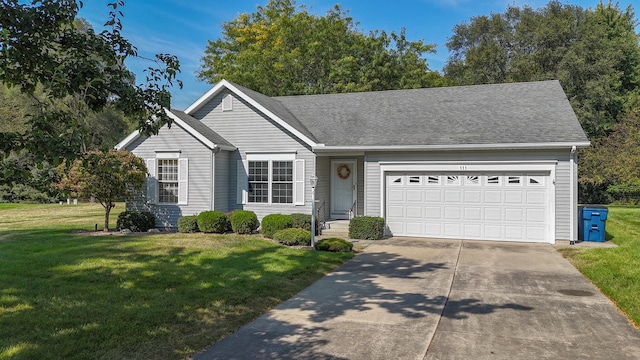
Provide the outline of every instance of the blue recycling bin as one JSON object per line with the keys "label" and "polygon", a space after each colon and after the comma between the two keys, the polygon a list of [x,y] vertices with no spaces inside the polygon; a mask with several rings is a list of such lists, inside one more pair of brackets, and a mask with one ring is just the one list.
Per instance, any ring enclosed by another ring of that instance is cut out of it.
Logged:
{"label": "blue recycling bin", "polygon": [[608,215],[608,208],[601,205],[584,205],[579,208],[579,217],[580,221],[579,228],[579,240],[597,242],[605,242],[606,222]]}

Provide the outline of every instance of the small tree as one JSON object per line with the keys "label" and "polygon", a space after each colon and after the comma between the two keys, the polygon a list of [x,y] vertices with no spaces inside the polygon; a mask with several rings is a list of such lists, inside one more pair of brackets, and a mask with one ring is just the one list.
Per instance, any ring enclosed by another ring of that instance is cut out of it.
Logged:
{"label": "small tree", "polygon": [[109,231],[109,218],[110,212],[115,206],[115,202],[119,199],[131,197],[134,190],[140,190],[145,182],[147,171],[144,161],[126,150],[112,150],[105,152],[96,150],[86,153],[84,157],[76,160],[69,165],[65,161],[57,168],[63,178],[54,185],[56,188],[74,193],[79,197],[94,197],[105,209],[105,215],[104,232]]}

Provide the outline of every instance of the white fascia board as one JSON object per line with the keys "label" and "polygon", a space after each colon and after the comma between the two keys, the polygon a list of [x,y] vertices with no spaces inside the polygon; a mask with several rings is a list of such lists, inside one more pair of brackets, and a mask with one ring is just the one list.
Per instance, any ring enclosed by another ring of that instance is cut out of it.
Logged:
{"label": "white fascia board", "polygon": [[190,115],[194,112],[198,110],[207,102],[212,98],[219,92],[230,84],[224,79],[217,83],[208,91],[187,108],[184,112]]}
{"label": "white fascia board", "polygon": [[135,130],[119,143],[113,147],[115,148],[113,149],[119,150],[124,149],[140,137],[140,130]]}
{"label": "white fascia board", "polygon": [[185,113],[190,115],[202,107],[207,102],[216,95],[224,88],[229,90],[259,110],[278,124],[311,147],[316,146],[316,143],[283,120],[274,114],[252,98],[227,81],[223,79],[204,95],[185,110]]}
{"label": "white fascia board", "polygon": [[174,123],[181,127],[186,131],[204,144],[212,150],[218,147],[217,145],[197,131],[191,127],[177,116],[169,110],[165,108],[166,114],[172,119]]}
{"label": "white fascia board", "polygon": [[429,161],[399,162],[380,162],[380,168],[382,172],[435,171],[445,171],[449,172],[458,171],[467,172],[490,171],[517,171],[521,172],[526,171],[530,172],[534,171],[549,172],[556,169],[558,160],[548,160],[546,161],[452,161]]}
{"label": "white fascia board", "polygon": [[561,149],[575,147],[582,148],[590,146],[590,142],[563,142],[561,143],[511,143],[489,144],[472,144],[450,145],[401,145],[379,146],[327,146],[323,145],[313,146],[313,150],[317,152],[332,152],[355,151],[432,151],[455,150],[509,150],[528,149],[532,150],[537,149]]}

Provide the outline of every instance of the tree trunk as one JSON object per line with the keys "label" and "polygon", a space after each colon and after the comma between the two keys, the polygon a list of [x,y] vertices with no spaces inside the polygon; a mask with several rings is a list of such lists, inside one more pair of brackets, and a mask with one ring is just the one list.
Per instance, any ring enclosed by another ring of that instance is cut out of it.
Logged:
{"label": "tree trunk", "polygon": [[106,232],[110,231],[109,230],[109,220],[110,210],[112,209],[112,205],[110,204],[105,206],[105,218],[103,231]]}

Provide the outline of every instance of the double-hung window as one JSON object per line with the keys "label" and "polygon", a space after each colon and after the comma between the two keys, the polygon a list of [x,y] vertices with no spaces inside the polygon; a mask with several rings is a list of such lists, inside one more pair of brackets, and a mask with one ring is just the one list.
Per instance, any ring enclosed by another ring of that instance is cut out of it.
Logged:
{"label": "double-hung window", "polygon": [[237,175],[237,204],[274,204],[305,205],[305,159],[296,159],[295,153],[267,154],[253,154],[249,153],[246,160],[238,160]]}
{"label": "double-hung window", "polygon": [[252,161],[248,161],[248,176],[249,180],[248,203],[270,203],[293,204],[294,183],[293,160],[289,161],[262,160]]}
{"label": "double-hung window", "polygon": [[179,186],[178,179],[178,159],[158,159],[158,199],[160,203],[178,203],[178,190]]}
{"label": "double-hung window", "polygon": [[248,199],[250,203],[269,203],[269,161],[249,161],[248,165],[249,187]]}
{"label": "double-hung window", "polygon": [[149,175],[147,179],[147,189],[146,194],[149,203],[156,204],[173,204],[184,205],[188,204],[188,158],[181,158],[179,152],[161,152],[157,158],[147,159],[146,162]]}

